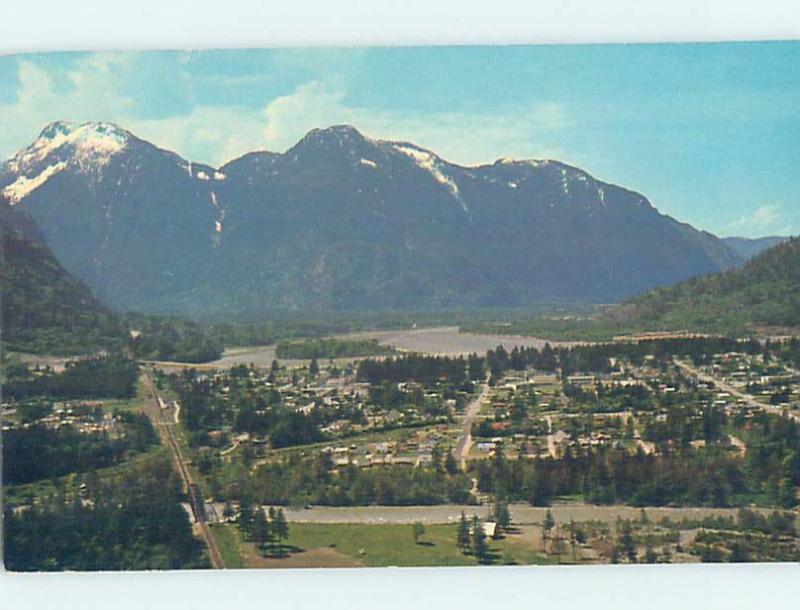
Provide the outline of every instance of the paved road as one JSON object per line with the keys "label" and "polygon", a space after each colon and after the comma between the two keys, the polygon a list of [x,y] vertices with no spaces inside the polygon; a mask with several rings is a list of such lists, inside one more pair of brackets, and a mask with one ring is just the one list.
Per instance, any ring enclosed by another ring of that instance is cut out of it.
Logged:
{"label": "paved road", "polygon": [[477,416],[483,403],[488,396],[489,390],[488,383],[482,383],[481,393],[473,400],[466,407],[460,435],[457,445],[455,455],[460,464],[462,469],[466,469],[466,462],[472,442],[471,431],[471,427]]}
{"label": "paved road", "polygon": [[[148,397],[149,415],[155,426],[162,431],[162,434],[171,450],[180,475],[188,492],[193,481],[172,430],[172,422],[164,417],[164,412],[160,406],[162,402],[152,381],[147,373],[143,373],[142,380]],[[195,516],[205,543],[209,551],[209,555],[213,567],[219,569],[225,566],[215,538],[208,525],[203,515],[195,515]]]}
{"label": "paved road", "polygon": [[[475,515],[485,519],[491,511],[491,505],[438,505],[434,506],[407,506],[313,507],[309,509],[284,508],[287,519],[290,523],[351,523],[374,524],[408,524],[418,521],[428,524],[456,523],[462,511],[469,517]],[[597,506],[579,503],[552,505],[549,509],[557,522],[563,523],[573,519],[577,521],[598,520],[608,523],[614,523],[618,517],[638,520],[641,514],[639,507],[623,506]],[[690,519],[700,519],[707,516],[736,516],[738,508],[672,507],[645,507],[648,517],[655,522],[665,516],[673,520]],[[548,509],[524,504],[510,504],[509,508],[513,521],[518,524],[537,524],[542,522]],[[768,509],[755,508],[761,513]]]}

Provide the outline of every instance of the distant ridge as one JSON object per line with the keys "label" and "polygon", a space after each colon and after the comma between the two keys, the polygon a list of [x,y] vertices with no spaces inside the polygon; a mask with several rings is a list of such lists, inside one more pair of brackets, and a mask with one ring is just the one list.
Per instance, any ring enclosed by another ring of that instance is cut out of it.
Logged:
{"label": "distant ridge", "polygon": [[730,246],[742,256],[747,259],[751,258],[759,253],[776,245],[789,240],[789,237],[781,236],[767,236],[758,238],[732,237],[722,238],[723,242]]}
{"label": "distant ridge", "polygon": [[458,166],[413,143],[370,139],[348,124],[312,130],[285,153],[253,152],[217,168],[191,162],[147,142],[114,124],[56,122],[46,127],[37,140],[0,167],[0,191],[38,223],[59,261],[105,302],[122,309],[199,315],[257,315],[276,310],[315,312],[378,309],[433,309],[459,307],[523,306],[539,302],[614,302],[647,290],[740,265],[745,257],[720,239],[658,212],[643,195],[599,180],[581,169],[553,160],[503,160],[471,167]]}

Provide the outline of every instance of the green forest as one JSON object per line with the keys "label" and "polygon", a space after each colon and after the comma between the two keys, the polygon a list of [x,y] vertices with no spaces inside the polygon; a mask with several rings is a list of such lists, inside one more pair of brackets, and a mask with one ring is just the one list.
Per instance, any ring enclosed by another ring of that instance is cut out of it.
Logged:
{"label": "green forest", "polygon": [[209,566],[202,542],[193,537],[188,515],[181,505],[180,481],[169,458],[162,457],[125,470],[113,478],[101,479],[90,474],[85,479],[85,491],[73,496],[61,493],[32,504],[6,510],[4,514],[4,554],[7,569],[14,571],[113,570],[138,570],[203,568]]}

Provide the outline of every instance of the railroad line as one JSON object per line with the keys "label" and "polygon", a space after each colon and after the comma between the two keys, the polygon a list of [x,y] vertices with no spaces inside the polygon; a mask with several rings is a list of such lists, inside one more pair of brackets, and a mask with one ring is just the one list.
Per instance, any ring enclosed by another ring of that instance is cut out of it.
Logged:
{"label": "railroad line", "polygon": [[200,528],[202,537],[208,549],[212,567],[216,569],[225,568],[223,559],[215,538],[208,524],[205,504],[201,490],[193,481],[172,430],[172,422],[165,418],[161,406],[163,402],[158,394],[154,384],[148,374],[144,371],[143,376],[144,385],[152,398],[153,413],[152,417],[163,431],[172,453],[180,475],[188,494],[193,515]]}

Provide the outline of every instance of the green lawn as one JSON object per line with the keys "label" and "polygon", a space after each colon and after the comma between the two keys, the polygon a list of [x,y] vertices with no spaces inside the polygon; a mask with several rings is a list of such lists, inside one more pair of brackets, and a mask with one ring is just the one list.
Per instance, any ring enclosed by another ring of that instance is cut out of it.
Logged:
{"label": "green lawn", "polygon": [[[463,555],[456,545],[456,525],[428,525],[418,545],[413,542],[412,525],[320,524],[290,523],[290,535],[287,544],[307,550],[323,547],[331,547],[372,567],[393,566],[458,566],[477,565],[477,560],[470,555]],[[508,539],[491,541],[490,547],[495,564],[517,563],[523,565],[549,563],[535,551],[520,544],[511,544]]]}
{"label": "green lawn", "polygon": [[226,568],[246,568],[247,566],[241,555],[239,547],[239,534],[230,525],[216,524],[211,526],[213,534],[223,558]]}

